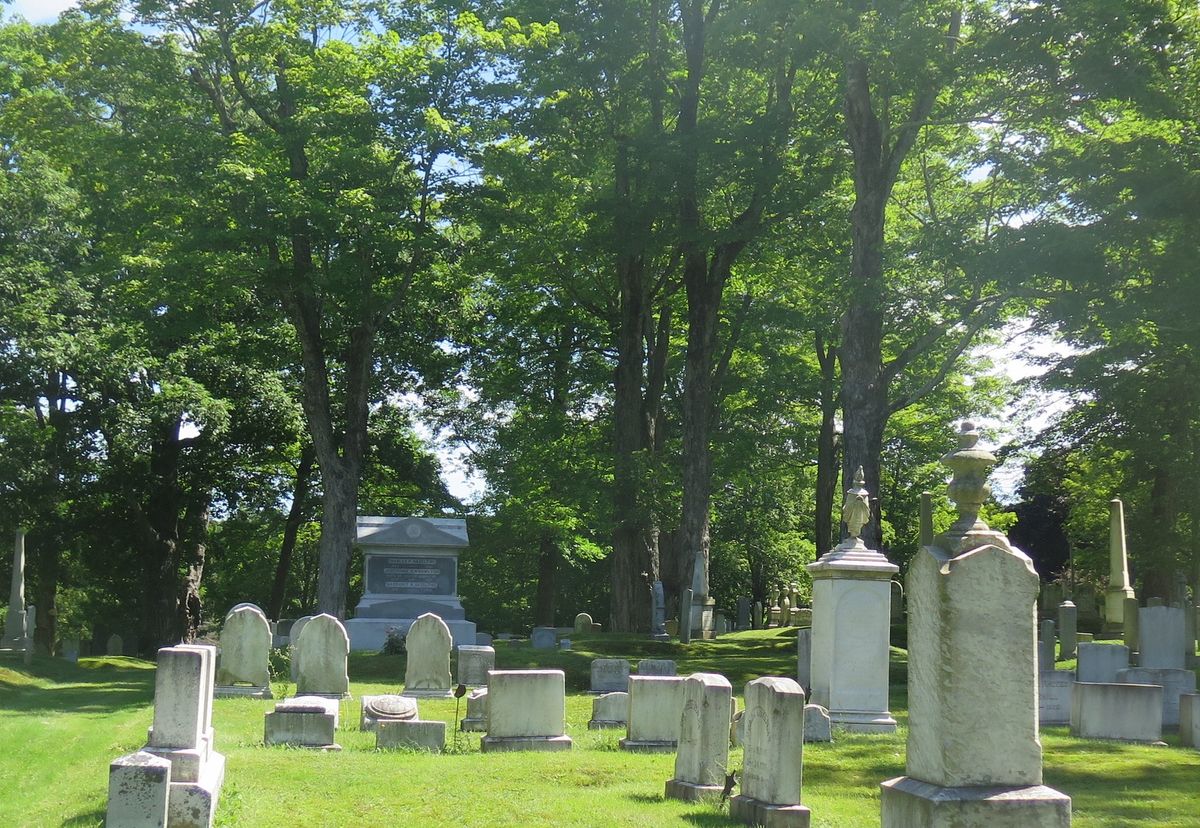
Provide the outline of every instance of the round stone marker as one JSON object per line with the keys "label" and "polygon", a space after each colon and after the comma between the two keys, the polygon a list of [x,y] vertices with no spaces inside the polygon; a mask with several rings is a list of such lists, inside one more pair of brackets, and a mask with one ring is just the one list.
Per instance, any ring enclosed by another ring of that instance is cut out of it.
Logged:
{"label": "round stone marker", "polygon": [[414,699],[398,695],[382,695],[373,697],[367,705],[366,714],[377,719],[402,720],[412,720],[417,718],[417,704]]}

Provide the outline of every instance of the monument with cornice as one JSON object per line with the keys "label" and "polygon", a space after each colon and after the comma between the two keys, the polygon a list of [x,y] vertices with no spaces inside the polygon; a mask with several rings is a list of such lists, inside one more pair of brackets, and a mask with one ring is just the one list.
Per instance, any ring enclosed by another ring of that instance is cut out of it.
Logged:
{"label": "monument with cornice", "polygon": [[978,514],[990,491],[986,478],[997,458],[977,445],[980,433],[967,421],[958,435],[958,448],[941,459],[954,473],[948,489],[959,515],[951,527],[917,552],[910,564],[906,582],[909,612],[907,775],[882,783],[882,828],[950,828],[954,826],[987,826],[991,828],[1065,828],[1071,824],[1071,798],[1043,784],[1042,748],[1039,740],[1035,605],[1040,582],[1029,557],[1011,544],[1003,533],[991,530]]}
{"label": "monument with cornice", "polygon": [[466,521],[459,519],[408,517],[359,516],[357,527],[357,546],[363,557],[364,592],[351,619],[345,623],[352,651],[381,650],[386,642],[389,628],[405,634],[414,621],[425,613],[433,613],[442,619],[450,629],[454,646],[476,644],[476,624],[467,620],[458,592],[458,555],[468,544]]}

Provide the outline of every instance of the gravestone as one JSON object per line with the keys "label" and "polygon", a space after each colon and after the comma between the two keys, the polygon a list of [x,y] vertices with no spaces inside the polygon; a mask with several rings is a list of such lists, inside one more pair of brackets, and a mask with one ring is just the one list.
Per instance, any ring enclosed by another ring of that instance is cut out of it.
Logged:
{"label": "gravestone", "polygon": [[792,604],[789,596],[786,594],[781,598],[780,605],[780,614],[781,626],[787,626],[791,624],[791,618]]}
{"label": "gravestone", "polygon": [[1125,537],[1125,532],[1122,500],[1114,497],[1110,502],[1110,567],[1109,584],[1105,596],[1105,628],[1111,630],[1123,629],[1125,621],[1126,600],[1136,600],[1129,576]]}
{"label": "gravestone", "polygon": [[882,783],[881,828],[919,828],[955,824],[1008,828],[1066,828],[1071,822],[1071,798],[1043,785],[1041,744],[1038,735],[1038,666],[1036,662],[1035,609],[1040,582],[1029,558],[980,518],[980,509],[990,493],[986,477],[997,458],[977,445],[980,435],[968,421],[958,435],[958,448],[941,459],[954,472],[948,490],[958,512],[956,522],[913,556],[907,575],[909,665],[908,670],[909,726],[905,776]]}
{"label": "gravestone", "polygon": [[820,705],[810,703],[805,705],[804,732],[804,743],[823,742],[832,742],[832,723],[828,710]]}
{"label": "gravestone", "polygon": [[106,655],[123,655],[123,641],[121,636],[114,633],[107,638],[106,647]]}
{"label": "gravestone", "polygon": [[453,640],[449,628],[441,618],[431,612],[422,615],[411,624],[406,639],[407,660],[403,695],[415,697],[449,697],[453,694],[450,668],[450,654]]}
{"label": "gravestone", "polygon": [[713,630],[716,635],[722,635],[727,634],[730,630],[728,621],[723,613],[714,613]]}
{"label": "gravestone", "polygon": [[753,612],[752,619],[753,629],[763,629],[763,616],[764,612],[762,602],[755,601],[753,605]]}
{"label": "gravestone", "polygon": [[619,743],[622,749],[635,752],[672,752],[677,748],[681,712],[683,700],[683,678],[666,676],[646,676],[636,675],[630,677],[626,736]]}
{"label": "gravestone", "polygon": [[1039,703],[1038,716],[1039,726],[1069,724],[1071,707],[1072,687],[1075,682],[1075,672],[1069,671],[1048,670],[1050,671],[1040,671],[1038,675],[1039,687],[1038,699]]}
{"label": "gravestone", "polygon": [[892,624],[903,623],[905,618],[903,588],[902,583],[893,579],[890,583],[891,602],[890,600],[890,619]]}
{"label": "gravestone", "polygon": [[778,594],[773,594],[769,596],[773,602],[768,611],[769,619],[768,628],[775,628],[781,626],[781,608],[779,604],[779,599]]}
{"label": "gravestone", "polygon": [[623,728],[627,725],[628,702],[628,692],[611,692],[596,697],[593,701],[592,716],[588,724],[588,729],[608,729]]}
{"label": "gravestone", "polygon": [[1041,623],[1040,634],[1037,643],[1037,659],[1039,672],[1054,670],[1055,664],[1056,637],[1054,620],[1046,620]]}
{"label": "gravestone", "polygon": [[481,687],[470,692],[467,696],[467,712],[466,717],[460,721],[460,731],[487,731],[487,709],[488,687]]}
{"label": "gravestone", "polygon": [[852,488],[847,489],[841,515],[848,537],[807,568],[813,579],[813,619],[811,631],[811,701],[828,709],[832,722],[852,732],[894,733],[897,725],[889,710],[890,578],[900,570],[883,555],[867,548],[859,534],[871,519],[870,495],[866,489],[863,468],[858,467]]}
{"label": "gravestone", "polygon": [[572,647],[572,643],[571,639],[567,638],[559,639],[558,646],[559,650],[570,650]]}
{"label": "gravestone", "polygon": [[337,699],[320,696],[306,696],[302,695],[281,700],[275,706],[274,710],[264,715],[264,745],[283,745],[310,748],[326,751],[340,751],[341,747],[335,741],[339,705]]}
{"label": "gravestone", "polygon": [[574,633],[592,633],[593,623],[591,616],[587,613],[580,612],[575,618],[574,623]]}
{"label": "gravestone", "polygon": [[34,623],[28,619],[24,593],[25,531],[19,528],[15,531],[13,561],[8,608],[5,619],[4,634],[0,642],[0,654],[23,656],[32,651],[32,642]]}
{"label": "gravestone", "polygon": [[118,758],[110,765],[106,816],[105,825],[123,828],[167,828],[171,765],[168,760],[144,751],[139,752]]}
{"label": "gravestone", "polygon": [[365,695],[361,697],[360,718],[360,731],[375,732],[380,721],[409,721],[418,719],[417,702],[412,698],[401,695],[386,694],[384,695]]}
{"label": "gravestone", "polygon": [[557,644],[557,634],[555,628],[551,627],[534,627],[531,633],[530,640],[533,649],[554,649]]}
{"label": "gravestone", "polygon": [[1097,643],[1081,643],[1079,647],[1077,669],[1077,680],[1086,683],[1113,683],[1117,681],[1118,672],[1130,666],[1129,651],[1127,647],[1120,645]]}
{"label": "gravestone", "polygon": [[730,799],[730,818],[744,824],[806,828],[810,825],[811,813],[801,802],[805,699],[803,691],[795,681],[781,677],[763,677],[749,682],[745,689],[743,768],[740,781],[740,792]]}
{"label": "gravestone", "polygon": [[651,608],[652,612],[651,623],[651,638],[657,640],[668,640],[670,636],[666,628],[666,619],[665,598],[661,581],[655,581],[651,586]]}
{"label": "gravestone", "polygon": [[72,636],[63,640],[62,645],[62,654],[64,659],[72,663],[77,663],[80,653],[80,639],[76,636]]}
{"label": "gravestone", "polygon": [[1058,606],[1059,660],[1069,660],[1075,658],[1077,643],[1077,607],[1072,601],[1066,600]]}
{"label": "gravestone", "polygon": [[740,597],[737,602],[736,630],[745,630],[751,628],[751,602],[749,598],[745,597]]}
{"label": "gravestone", "polygon": [[1133,653],[1137,651],[1138,643],[1138,632],[1139,606],[1136,598],[1126,598],[1124,602],[1123,619],[1124,623],[1123,630],[1123,637],[1124,645]]}
{"label": "gravestone", "polygon": [[1180,697],[1180,741],[1182,746],[1200,749],[1200,694],[1185,694]]}
{"label": "gravestone", "polygon": [[300,654],[298,646],[299,639],[304,627],[315,616],[304,616],[296,620],[289,631],[289,665],[290,675],[293,683],[296,683],[300,673],[299,668]]}
{"label": "gravestone", "polygon": [[467,619],[458,594],[458,555],[469,544],[466,523],[463,519],[403,517],[360,516],[357,523],[357,548],[363,555],[363,595],[346,627],[354,651],[379,651],[385,646],[389,628],[405,633],[415,620],[426,614],[435,614],[447,625],[454,645],[475,644],[476,625]]}
{"label": "gravestone", "polygon": [[220,654],[215,691],[216,696],[245,696],[255,698],[271,698],[269,660],[271,641],[271,633],[265,614],[255,605],[238,605],[226,615],[220,636]]}
{"label": "gravestone", "polygon": [[376,733],[376,747],[381,750],[390,749],[398,749],[420,750],[437,753],[444,752],[445,743],[446,723],[441,721],[408,720],[410,721],[381,721]]}
{"label": "gravestone", "polygon": [[1162,730],[1163,690],[1161,686],[1130,684],[1077,683],[1073,684],[1070,725],[1070,732],[1073,737],[1151,743],[1160,743]]}
{"label": "gravestone", "polygon": [[797,680],[803,688],[810,688],[812,683],[811,672],[812,648],[812,628],[802,628],[797,630]]}
{"label": "gravestone", "polygon": [[296,695],[301,696],[322,696],[336,698],[346,698],[350,696],[347,669],[347,659],[349,651],[349,640],[345,629],[336,617],[323,613],[313,617],[303,626],[296,646],[299,653],[299,664],[296,682]]}
{"label": "gravestone", "polygon": [[683,698],[674,775],[666,784],[665,797],[688,801],[694,801],[707,797],[717,797],[722,793],[728,763],[730,714],[732,695],[731,685],[725,677],[710,673],[694,673],[683,681]]}
{"label": "gravestone", "polygon": [[1117,682],[1127,684],[1157,685],[1163,688],[1163,699],[1162,726],[1173,727],[1179,725],[1180,696],[1196,692],[1196,674],[1192,670],[1180,669],[1136,667],[1118,671]]}
{"label": "gravestone", "polygon": [[476,646],[493,646],[493,636],[487,633],[477,633],[475,643]]}
{"label": "gravestone", "polygon": [[692,636],[692,625],[689,619],[688,613],[693,604],[693,598],[694,594],[693,590],[689,588],[684,590],[680,602],[680,614],[678,634],[680,643],[685,644],[690,643]]}
{"label": "gravestone", "polygon": [[638,662],[636,669],[636,674],[640,676],[677,676],[677,666],[675,660],[665,659],[643,659]]}
{"label": "gravestone", "polygon": [[573,741],[565,734],[565,676],[562,670],[494,670],[489,674],[488,699],[488,730],[481,742],[482,752],[535,750],[544,751],[570,750]]}
{"label": "gravestone", "polygon": [[495,667],[495,650],[492,646],[468,645],[463,645],[457,648],[458,656],[458,683],[472,687],[483,686],[487,684],[487,673]]}
{"label": "gravestone", "polygon": [[1183,669],[1186,665],[1184,609],[1162,606],[1147,606],[1139,610],[1139,666],[1148,668]]}
{"label": "gravestone", "polygon": [[626,692],[630,671],[630,662],[625,659],[609,659],[594,659],[591,663],[591,677],[590,692],[601,694],[617,692]]}

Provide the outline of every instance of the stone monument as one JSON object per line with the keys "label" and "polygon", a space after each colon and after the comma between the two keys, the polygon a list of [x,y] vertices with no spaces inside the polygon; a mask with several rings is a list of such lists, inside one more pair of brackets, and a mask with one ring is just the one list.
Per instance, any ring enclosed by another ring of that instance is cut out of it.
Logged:
{"label": "stone monument", "polygon": [[303,627],[296,646],[299,659],[296,681],[296,696],[321,696],[333,698],[345,698],[350,696],[347,668],[349,642],[345,629],[339,620],[331,615],[322,613],[314,617]]}
{"label": "stone monument", "polygon": [[1122,501],[1118,498],[1113,498],[1110,502],[1110,569],[1109,584],[1105,597],[1105,627],[1110,630],[1118,630],[1124,627],[1125,599],[1135,599],[1135,593],[1130,583],[1125,538],[1125,532]]}
{"label": "stone monument", "polygon": [[1035,656],[1036,603],[1039,583],[1030,558],[978,517],[990,489],[985,478],[997,458],[977,446],[980,434],[970,422],[962,424],[957,450],[942,458],[954,473],[948,489],[959,515],[950,528],[915,554],[907,576],[909,667],[908,680],[909,718],[905,776],[882,783],[882,828],[925,828],[929,826],[986,825],[990,828],[1064,828],[1071,823],[1071,798],[1043,785],[1041,745],[1038,736],[1037,666]]}
{"label": "stone monument", "polygon": [[450,668],[451,646],[451,634],[445,622],[434,613],[425,613],[413,622],[406,638],[406,669],[403,695],[417,697],[449,697],[453,694]]}
{"label": "stone monument", "polygon": [[670,798],[690,801],[719,796],[723,789],[728,761],[730,716],[733,689],[725,676],[709,673],[694,673],[683,682],[683,702],[674,777],[666,782],[665,795]]}
{"label": "stone monument", "polygon": [[730,818],[738,822],[775,828],[809,828],[811,811],[801,803],[805,705],[804,692],[794,680],[781,677],[763,677],[749,682],[745,688],[746,708],[743,715],[744,739],[743,768],[739,794],[730,799]]}
{"label": "stone monument", "polygon": [[1077,640],[1077,625],[1078,613],[1076,605],[1069,599],[1064,601],[1058,606],[1059,660],[1068,660],[1076,658]]}
{"label": "stone monument", "polygon": [[492,670],[489,675],[487,710],[487,734],[481,741],[481,752],[512,751],[552,751],[569,750],[573,744],[571,738],[565,735],[565,674],[560,670]]}
{"label": "stone monument", "polygon": [[14,551],[9,604],[5,622],[3,638],[0,642],[0,654],[23,655],[32,651],[32,625],[27,623],[24,589],[25,532],[18,528],[15,533]]}
{"label": "stone monument", "polygon": [[256,605],[244,604],[235,607],[226,615],[220,636],[220,654],[215,691],[216,696],[246,696],[254,698],[271,698],[269,663],[269,654],[271,643],[271,632],[265,615]]}
{"label": "stone monument", "polygon": [[468,545],[466,522],[460,519],[364,516],[358,518],[358,546],[363,555],[364,593],[355,610],[355,616],[345,624],[354,651],[383,649],[389,627],[405,633],[419,616],[434,613],[446,623],[455,645],[476,644],[476,625],[465,618],[465,613],[457,593],[458,553]]}
{"label": "stone monument", "polygon": [[859,534],[870,519],[870,503],[862,467],[858,468],[853,487],[847,490],[842,513],[848,537],[807,568],[813,579],[813,614],[810,663],[811,701],[828,709],[832,723],[857,732],[895,732],[896,722],[888,710],[891,577],[900,570],[883,555],[866,547]]}

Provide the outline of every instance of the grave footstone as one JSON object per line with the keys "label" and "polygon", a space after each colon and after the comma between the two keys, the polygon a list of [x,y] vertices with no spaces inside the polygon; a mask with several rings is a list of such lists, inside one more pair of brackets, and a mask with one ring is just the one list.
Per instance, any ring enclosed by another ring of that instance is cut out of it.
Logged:
{"label": "grave footstone", "polygon": [[610,692],[596,697],[593,701],[592,716],[588,724],[588,729],[610,729],[623,728],[627,725],[628,702],[628,692]]}
{"label": "grave footstone", "polygon": [[558,646],[560,650],[568,650],[572,649],[572,643],[571,639],[567,638],[559,639]]}
{"label": "grave footstone", "polygon": [[449,628],[441,618],[432,613],[425,613],[413,622],[406,638],[406,648],[407,656],[404,689],[404,695],[416,697],[448,697],[452,695],[452,683],[450,669],[450,656],[453,639]]}
{"label": "grave footstone", "polygon": [[1116,683],[1119,671],[1130,667],[1129,649],[1122,645],[1099,643],[1081,643],[1079,646],[1077,668],[1077,680],[1086,683]]}
{"label": "grave footstone", "polygon": [[601,694],[617,692],[626,692],[630,673],[630,662],[625,659],[609,659],[594,659],[591,663],[591,675],[590,692]]}
{"label": "grave footstone", "polygon": [[1160,743],[1162,734],[1163,690],[1161,686],[1134,684],[1076,683],[1072,687],[1070,734],[1075,737],[1149,743]]}
{"label": "grave footstone", "polygon": [[481,687],[470,692],[467,697],[467,710],[466,717],[460,721],[460,731],[487,731],[487,709],[488,687]]}
{"label": "grave footstone", "polygon": [[296,694],[303,696],[323,696],[335,698],[346,698],[350,696],[347,669],[347,659],[349,651],[349,640],[345,629],[336,617],[323,613],[312,618],[302,628],[297,645],[299,665],[296,681]]}
{"label": "grave footstone", "polygon": [[216,696],[244,696],[254,698],[271,698],[269,660],[272,636],[265,614],[256,606],[248,604],[235,606],[225,617],[220,636],[220,656],[215,691]]}
{"label": "grave footstone", "polygon": [[666,782],[665,796],[692,802],[707,797],[717,798],[722,793],[728,763],[729,741],[728,736],[732,691],[729,681],[721,675],[709,673],[694,673],[683,681],[681,716],[674,777]]}
{"label": "grave footstone", "polygon": [[626,737],[620,740],[620,748],[635,752],[672,752],[677,748],[682,702],[683,679],[679,677],[634,675],[629,678],[629,701]]}
{"label": "grave footstone", "polygon": [[264,744],[268,746],[277,745],[311,748],[326,751],[340,751],[341,747],[335,742],[339,705],[337,699],[320,696],[302,696],[280,700],[275,706],[274,710],[264,715]]}
{"label": "grave footstone", "polygon": [[463,645],[457,648],[458,656],[458,683],[473,687],[487,685],[487,672],[495,668],[495,650],[492,646],[468,645]]}
{"label": "grave footstone", "polygon": [[740,781],[740,792],[730,799],[730,818],[744,824],[806,828],[810,825],[811,813],[801,802],[805,701],[803,690],[792,678],[764,677],[749,682],[745,689],[743,768]]}
{"label": "grave footstone", "polygon": [[534,627],[531,633],[530,640],[533,649],[554,649],[557,644],[557,636],[555,628],[551,627]]}
{"label": "grave footstone", "polygon": [[548,751],[569,750],[573,742],[565,733],[565,676],[562,670],[494,670],[489,674],[488,713],[488,730],[481,742],[482,752],[533,750]]}

